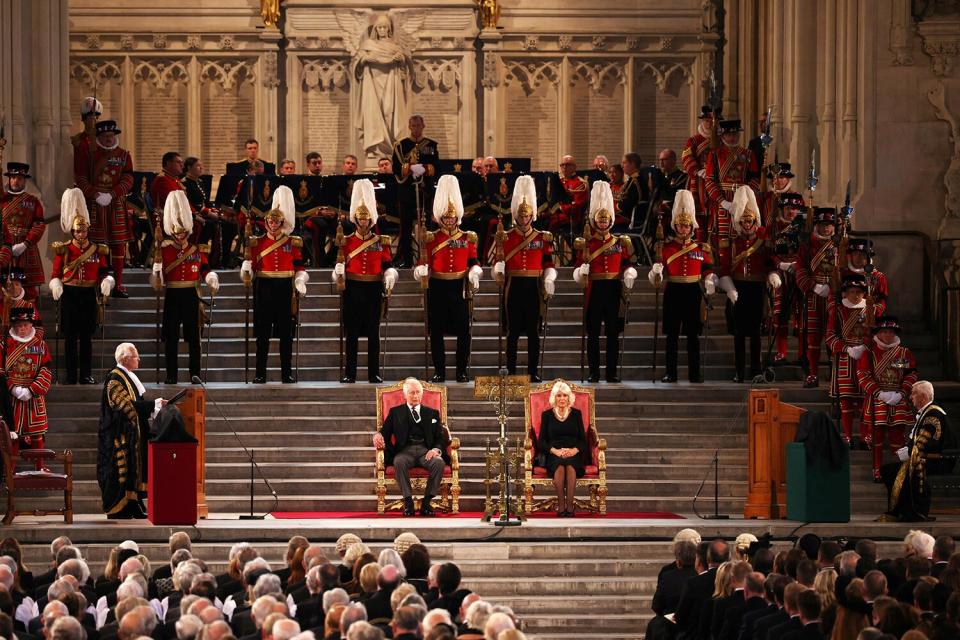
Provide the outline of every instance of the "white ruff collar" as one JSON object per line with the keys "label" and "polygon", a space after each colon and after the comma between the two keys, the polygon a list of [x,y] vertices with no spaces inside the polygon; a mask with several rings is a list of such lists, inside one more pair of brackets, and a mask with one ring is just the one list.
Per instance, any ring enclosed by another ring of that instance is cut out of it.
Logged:
{"label": "white ruff collar", "polygon": [[25,337],[21,337],[16,335],[12,327],[9,330],[9,336],[18,342],[22,343],[26,343],[32,341],[36,334],[36,330],[35,327],[32,327],[29,335]]}
{"label": "white ruff collar", "polygon": [[865,308],[866,303],[866,299],[862,299],[859,303],[856,304],[850,303],[845,297],[842,301],[843,306],[849,309],[861,309]]}
{"label": "white ruff collar", "polygon": [[875,335],[873,339],[876,345],[883,350],[888,350],[892,348],[896,347],[900,345],[900,337],[898,336],[895,337],[893,342],[889,344],[886,344],[879,340],[879,337]]}
{"label": "white ruff collar", "polygon": [[105,150],[111,150],[116,149],[119,145],[119,140],[115,141],[115,143],[111,146],[108,147],[101,144],[98,139],[97,144],[97,145],[101,148]]}

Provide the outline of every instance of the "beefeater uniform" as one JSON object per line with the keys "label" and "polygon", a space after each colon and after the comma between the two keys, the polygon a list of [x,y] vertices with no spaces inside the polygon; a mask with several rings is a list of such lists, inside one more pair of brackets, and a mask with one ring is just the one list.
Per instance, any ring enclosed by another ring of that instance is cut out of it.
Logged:
{"label": "beefeater uniform", "polygon": [[862,252],[867,254],[869,260],[875,255],[872,241],[862,238],[849,238],[847,242],[847,248],[846,252],[848,259],[847,263],[841,271],[841,276],[845,278],[851,275],[859,275],[865,277],[868,287],[868,291],[876,310],[876,315],[885,315],[889,296],[888,280],[885,274],[870,262],[872,269],[868,274],[866,268],[858,268],[853,265],[851,253]]}
{"label": "beefeater uniform", "polygon": [[[831,286],[837,261],[838,249],[832,238],[822,238],[815,233],[811,234],[809,242],[800,246],[795,264],[797,285],[804,296],[805,300],[800,326],[805,327],[806,337],[807,370],[808,376],[817,376],[821,352],[821,342],[826,323],[827,297],[816,294],[814,290],[817,284]],[[817,218],[824,220],[832,213],[832,209],[818,210]]]}
{"label": "beefeater uniform", "polygon": [[[724,145],[707,154],[705,183],[707,220],[707,231],[711,244],[716,249],[720,264],[726,263],[732,233],[732,214],[720,205],[724,200],[732,203],[734,194],[739,186],[747,184],[755,193],[759,191],[759,168],[756,158],[750,150],[739,145]],[[735,122],[739,128],[739,121],[724,121]]]}
{"label": "beefeater uniform", "polygon": [[[21,191],[15,193],[5,189],[0,196],[0,210],[2,210],[3,235],[0,253],[0,268],[7,269],[12,266],[22,268],[27,279],[23,284],[26,297],[32,300],[37,298],[39,285],[46,283],[38,246],[46,228],[44,221],[44,209],[40,200],[31,194]],[[29,178],[29,165],[21,163],[8,163],[8,170],[4,175],[9,176],[13,173]],[[20,244],[25,245],[19,255],[14,255],[13,248]]]}
{"label": "beefeater uniform", "polygon": [[[914,424],[914,417],[909,404],[909,396],[913,385],[918,379],[915,358],[909,349],[897,343],[892,346],[882,347],[875,338],[869,348],[857,362],[857,376],[864,398],[863,413],[861,417],[861,429],[866,429],[869,436],[866,441],[873,451],[873,466],[875,479],[879,479],[884,435],[885,431],[890,451],[894,452],[903,446],[905,429]],[[898,392],[903,397],[894,405],[888,405],[879,398],[880,392]],[[889,316],[882,316],[877,318],[874,328],[875,332],[889,325]]]}
{"label": "beefeater uniform", "polygon": [[[52,384],[51,357],[41,332],[34,328],[29,338],[18,338],[12,327],[4,337],[2,355],[3,367],[8,392],[11,396],[13,424],[9,428],[19,435],[14,442],[14,455],[21,449],[45,449],[45,436],[48,426],[45,396]],[[12,311],[10,317],[11,323],[23,319],[33,319],[30,308],[22,307]],[[18,387],[27,389],[30,393],[27,399],[18,396]],[[36,460],[36,470],[42,470],[43,460]]]}
{"label": "beefeater uniform", "polygon": [[[687,175],[687,189],[693,194],[695,206],[697,213],[698,238],[702,240],[708,232],[706,210],[707,196],[705,178],[700,176],[699,172],[706,170],[707,158],[711,149],[710,137],[703,132],[703,127],[698,126],[698,131],[688,138],[681,153],[681,164]],[[706,105],[701,107],[700,122],[708,121],[713,115],[713,109]]]}
{"label": "beefeater uniform", "polygon": [[[83,191],[91,218],[89,235],[92,242],[107,245],[110,249],[110,259],[118,291],[123,293],[122,278],[126,246],[133,238],[128,222],[125,200],[133,185],[133,164],[130,152],[118,146],[106,150],[95,141],[93,145],[77,149],[74,158],[74,177],[77,187]],[[119,132],[113,121],[102,121],[96,124],[98,134],[107,131]],[[102,206],[96,202],[97,195],[108,192],[113,197],[108,205]]]}
{"label": "beefeater uniform", "polygon": [[[773,292],[773,311],[772,316],[775,344],[774,362],[781,362],[787,359],[788,343],[788,333],[799,331],[799,320],[804,298],[797,285],[796,270],[799,249],[798,224],[784,219],[781,213],[787,205],[803,209],[804,203],[801,194],[793,192],[779,193],[778,204],[772,219],[766,227],[772,232],[774,251],[773,261],[783,284]],[[798,361],[801,357],[806,347],[800,343],[798,347]]]}

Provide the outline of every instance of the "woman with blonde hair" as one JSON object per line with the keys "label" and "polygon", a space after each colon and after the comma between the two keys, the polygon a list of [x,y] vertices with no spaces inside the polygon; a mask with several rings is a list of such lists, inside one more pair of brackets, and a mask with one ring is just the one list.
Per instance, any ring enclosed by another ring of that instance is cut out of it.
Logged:
{"label": "woman with blonde hair", "polygon": [[734,590],[732,586],[731,575],[732,568],[734,563],[730,560],[721,564],[718,568],[715,577],[715,582],[714,591],[712,596],[714,599],[726,597],[732,594]]}
{"label": "woman with blonde hair", "polygon": [[590,450],[586,439],[584,419],[580,411],[574,407],[575,396],[569,385],[560,379],[552,387],[549,400],[551,408],[542,413],[537,448],[542,465],[553,479],[557,497],[557,517],[573,517],[575,513],[575,500],[574,496],[576,479],[584,475],[586,465],[590,459]]}

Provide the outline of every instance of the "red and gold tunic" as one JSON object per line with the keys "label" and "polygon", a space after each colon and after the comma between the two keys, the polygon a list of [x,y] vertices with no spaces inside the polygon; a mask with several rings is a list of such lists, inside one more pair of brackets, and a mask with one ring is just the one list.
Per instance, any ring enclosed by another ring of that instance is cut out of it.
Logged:
{"label": "red and gold tunic", "polygon": [[873,299],[875,311],[877,316],[884,315],[888,302],[888,283],[886,275],[875,267],[868,278],[863,269],[856,270],[852,268],[849,265],[841,270],[841,280],[848,275],[861,275],[868,279],[868,284],[871,295]]}
{"label": "red and gold tunic", "polygon": [[57,242],[53,243],[52,248],[54,254],[52,278],[62,279],[64,286],[87,287],[93,287],[99,284],[108,274],[108,266],[106,257],[109,253],[109,248],[105,245],[100,245],[88,242],[81,248],[75,240],[65,243]]}
{"label": "red and gold tunic", "polygon": [[618,280],[627,268],[631,266],[632,251],[633,247],[629,237],[610,234],[604,237],[595,235],[588,240],[577,239],[577,243],[583,242],[583,248],[576,265],[589,264],[589,271],[587,287],[583,303],[588,306],[593,281]]}
{"label": "red and gold tunic", "polygon": [[701,212],[705,210],[706,194],[705,181],[698,175],[698,171],[705,169],[710,148],[710,139],[699,132],[687,139],[681,154],[681,163],[688,177],[688,188],[693,195],[697,212]]}
{"label": "red and gold tunic", "polygon": [[346,279],[358,281],[379,281],[384,271],[391,266],[392,258],[390,248],[391,240],[389,236],[370,234],[365,238],[355,233],[344,238],[343,250],[344,254]]}
{"label": "red and gold tunic", "polygon": [[554,229],[561,227],[567,227],[572,223],[576,229],[582,226],[590,194],[590,188],[588,178],[575,175],[569,178],[561,177],[560,181],[571,202],[559,204],[559,211],[550,219],[550,227]]}
{"label": "red and gold tunic", "polygon": [[274,239],[268,234],[248,239],[248,258],[252,261],[254,273],[259,277],[274,278],[292,278],[299,272],[304,270],[301,249],[303,240],[299,237],[282,234]]}
{"label": "red and gold tunic", "polygon": [[720,206],[722,201],[726,200],[732,203],[736,189],[742,185],[750,186],[756,193],[759,189],[759,168],[756,157],[749,149],[739,146],[724,145],[707,154],[705,185],[706,199],[704,207],[708,214],[706,227],[712,238],[711,242],[723,252],[726,247],[725,243],[732,234],[732,215]]}
{"label": "red and gold tunic", "polygon": [[721,254],[721,275],[730,277],[735,281],[765,282],[769,273],[773,270],[772,255],[765,229],[761,228],[753,237],[739,235],[731,242],[731,250],[728,255]]}
{"label": "red and gold tunic", "polygon": [[539,231],[532,228],[525,234],[515,227],[507,233],[503,243],[504,257],[506,265],[506,275],[514,277],[539,277],[545,268],[549,268],[554,266],[552,254],[553,250],[553,235],[548,232]]}
{"label": "red and gold tunic", "polygon": [[[776,253],[772,258],[781,278],[782,286],[774,290],[774,297],[773,316],[778,326],[786,328],[788,326],[799,327],[799,317],[802,306],[803,296],[797,287],[795,271],[799,253],[795,251],[789,254]],[[775,243],[777,237],[790,227],[791,223],[777,215],[770,226],[774,231],[773,238]],[[785,317],[783,306],[785,301],[789,296],[790,308]],[[784,270],[779,267],[781,263],[793,264],[793,270]]]}
{"label": "red and gold tunic", "polygon": [[4,338],[2,356],[8,392],[16,386],[28,388],[33,396],[26,402],[11,395],[14,423],[11,430],[15,431],[21,436],[42,436],[48,430],[48,423],[44,396],[49,390],[52,384],[51,359],[47,346],[41,335],[35,331],[30,340],[20,341],[8,333]]}
{"label": "red and gold tunic", "polygon": [[[133,185],[133,163],[129,152],[119,147],[107,150],[94,143],[91,153],[77,147],[74,158],[74,175],[76,184],[84,193],[91,219],[89,234],[91,241],[113,245],[125,243],[132,239],[132,234],[129,228],[124,200]],[[110,193],[113,200],[105,207],[101,207],[96,201],[97,194]]]}
{"label": "red and gold tunic", "polygon": [[706,243],[695,242],[689,239],[682,243],[675,239],[663,245],[662,252],[665,283],[694,283],[713,272],[714,265],[711,247]]}
{"label": "red and gold tunic", "polygon": [[867,317],[866,304],[853,308],[842,303],[836,303],[832,297],[828,304],[827,328],[825,338],[826,345],[833,355],[833,371],[830,390],[831,397],[853,398],[862,398],[857,375],[857,362],[852,359],[846,351],[847,348],[863,345],[869,347],[872,343],[866,321]]}
{"label": "red and gold tunic", "polygon": [[[807,330],[810,335],[819,335],[824,329],[824,317],[826,313],[826,298],[816,294],[813,290],[816,284],[825,284],[832,287],[832,277],[836,262],[837,248],[830,238],[824,239],[812,233],[809,243],[801,246],[798,252],[795,268],[797,284],[800,290],[806,297],[807,302],[805,312],[806,316]],[[831,295],[837,293],[831,290]]]}
{"label": "red and gold tunic", "polygon": [[199,286],[201,280],[210,270],[206,254],[209,252],[209,246],[192,244],[188,242],[181,246],[175,239],[165,239],[161,246],[161,255],[163,267],[163,278],[166,288],[187,288]]}
{"label": "red and gold tunic", "polygon": [[[857,376],[864,399],[862,422],[871,427],[882,427],[886,425],[898,427],[910,427],[914,422],[914,416],[908,403],[909,396],[913,385],[918,379],[915,358],[908,348],[899,345],[883,350],[874,340],[870,340],[870,347],[857,362]],[[902,393],[902,400],[895,406],[890,406],[882,402],[876,395],[882,391],[896,391]]]}
{"label": "red and gold tunic", "polygon": [[151,213],[151,222],[154,226],[157,221],[156,215],[162,215],[166,200],[169,194],[174,191],[183,191],[185,190],[180,180],[176,177],[166,173],[162,172],[153,179],[150,189],[150,194],[154,209]]}
{"label": "red and gold tunic", "polygon": [[464,232],[458,228],[452,234],[442,229],[432,234],[432,238],[428,238],[427,249],[431,277],[448,280],[463,278],[471,267],[478,263],[477,238],[476,234],[470,231]]}
{"label": "red and gold tunic", "polygon": [[[3,247],[0,251],[0,267],[19,266],[24,270],[26,277],[25,286],[30,287],[42,285],[45,281],[38,245],[45,231],[44,210],[41,201],[31,194],[23,192],[15,193],[4,192],[0,197],[0,207],[3,213]],[[12,246],[25,242],[26,247],[23,253],[15,258],[12,253]]]}

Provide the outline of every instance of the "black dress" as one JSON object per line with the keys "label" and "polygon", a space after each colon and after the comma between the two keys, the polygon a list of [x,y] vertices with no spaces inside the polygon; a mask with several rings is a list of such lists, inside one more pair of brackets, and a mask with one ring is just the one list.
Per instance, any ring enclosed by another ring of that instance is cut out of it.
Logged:
{"label": "black dress", "polygon": [[[565,421],[560,421],[552,409],[545,410],[541,417],[541,425],[538,440],[538,451],[551,478],[560,465],[575,467],[576,477],[583,477],[590,453],[585,434],[583,418],[581,412],[575,408],[571,408],[570,412]],[[569,458],[561,458],[551,453],[550,448],[578,448],[578,454]]]}

